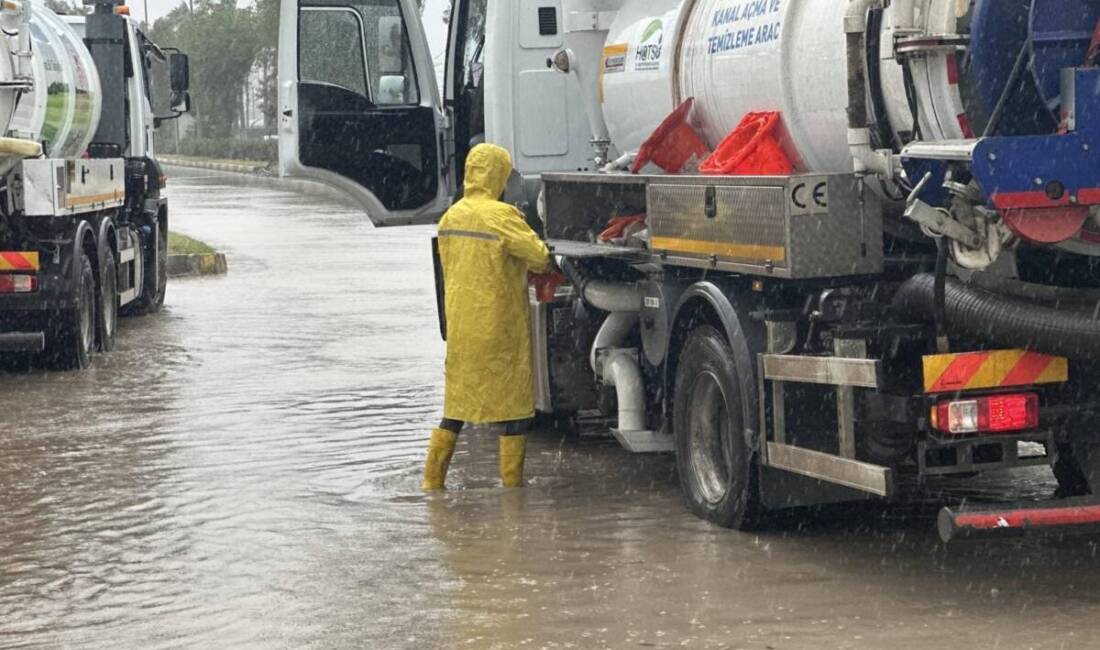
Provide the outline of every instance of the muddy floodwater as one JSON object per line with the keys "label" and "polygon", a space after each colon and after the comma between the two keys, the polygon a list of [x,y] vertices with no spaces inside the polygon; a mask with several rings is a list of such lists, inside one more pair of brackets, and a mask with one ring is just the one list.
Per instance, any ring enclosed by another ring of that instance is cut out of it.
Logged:
{"label": "muddy floodwater", "polygon": [[[682,506],[671,457],[635,457],[608,442],[543,434],[530,441],[527,490],[497,489],[495,437],[467,434],[460,443],[446,495],[420,494],[420,464],[429,429],[440,413],[443,344],[439,341],[430,271],[429,228],[374,230],[354,211],[326,199],[244,179],[175,169],[170,182],[173,226],[228,253],[231,273],[223,278],[173,281],[163,314],[123,322],[117,350],[83,373],[0,373],[0,648],[759,648],[1100,648],[1100,562],[1091,541],[1033,541],[942,547],[933,529],[935,508],[829,510],[752,535],[717,529],[692,517]],[[980,488],[1043,497],[1054,490],[1049,470],[987,479]]]}

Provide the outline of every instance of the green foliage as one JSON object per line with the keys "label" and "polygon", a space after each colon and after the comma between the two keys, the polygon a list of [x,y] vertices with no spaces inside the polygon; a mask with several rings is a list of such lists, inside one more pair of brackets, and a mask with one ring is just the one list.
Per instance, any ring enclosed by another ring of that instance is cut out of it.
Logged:
{"label": "green foliage", "polygon": [[162,142],[159,146],[159,151],[165,153],[196,157],[220,159],[258,161],[271,163],[277,161],[277,141],[273,139],[269,140],[251,139],[220,139],[189,137],[180,140],[178,151],[172,142]]}
{"label": "green foliage", "polygon": [[259,15],[260,5],[271,4],[271,0],[264,0],[257,4],[257,9],[238,7],[235,0],[196,0],[193,14],[187,5],[182,5],[155,22],[150,32],[151,39],[162,46],[177,47],[191,56],[191,94],[197,134],[205,138],[228,139],[235,125],[240,123],[243,110],[241,95],[257,56],[270,34],[264,22],[271,19]]}

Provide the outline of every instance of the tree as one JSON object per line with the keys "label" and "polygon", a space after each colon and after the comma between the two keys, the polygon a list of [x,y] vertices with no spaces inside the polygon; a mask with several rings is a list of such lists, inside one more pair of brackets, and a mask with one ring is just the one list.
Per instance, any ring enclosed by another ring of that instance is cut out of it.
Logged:
{"label": "tree", "polygon": [[238,7],[234,0],[196,0],[193,13],[183,4],[154,24],[150,36],[158,45],[177,47],[191,57],[191,92],[193,99],[193,112],[197,121],[197,136],[222,139],[230,137],[234,125],[241,121],[242,109],[240,97],[261,46],[256,10]]}

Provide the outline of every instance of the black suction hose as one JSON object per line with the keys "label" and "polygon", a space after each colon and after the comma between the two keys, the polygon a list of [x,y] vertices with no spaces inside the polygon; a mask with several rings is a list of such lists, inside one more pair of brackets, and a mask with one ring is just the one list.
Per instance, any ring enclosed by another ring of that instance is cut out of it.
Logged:
{"label": "black suction hose", "polygon": [[1072,309],[1096,309],[1100,303],[1100,289],[1092,288],[1071,288],[1030,283],[1014,279],[991,276],[984,273],[975,273],[968,283],[992,293],[1057,307],[1068,307]]}
{"label": "black suction hose", "polygon": [[[983,339],[999,345],[1023,348],[1076,359],[1100,361],[1100,305],[1075,309],[1049,307],[1018,299],[1005,297],[966,285],[956,279],[944,279],[946,327],[952,335]],[[901,316],[929,321],[934,320],[935,306],[936,276],[932,274],[919,274],[903,284],[894,297],[893,305]]]}

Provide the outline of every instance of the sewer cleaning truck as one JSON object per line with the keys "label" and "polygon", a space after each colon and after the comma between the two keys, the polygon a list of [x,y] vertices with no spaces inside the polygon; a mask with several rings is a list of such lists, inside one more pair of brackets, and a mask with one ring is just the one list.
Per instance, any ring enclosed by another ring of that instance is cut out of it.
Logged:
{"label": "sewer cleaning truck", "polygon": [[674,453],[687,505],[699,516],[723,526],[749,530],[778,509],[868,499],[901,501],[999,470],[1048,465],[1058,485],[1046,501],[952,503],[940,510],[938,526],[943,539],[1052,530],[1092,531],[1100,519],[1100,2],[1078,0],[454,0],[441,90],[415,1],[283,0],[280,30],[281,166],[284,174],[311,177],[346,190],[377,226],[428,224],[439,218],[461,188],[465,155],[479,141],[493,142],[510,150],[517,171],[504,194],[546,238],[568,282],[532,304],[538,409],[582,430],[604,427],[629,451]]}
{"label": "sewer cleaning truck", "polygon": [[95,0],[90,15],[60,16],[35,0],[4,0],[0,6],[0,121],[4,126],[0,149],[0,357],[35,355],[52,368],[87,368],[96,352],[114,348],[119,313],[149,313],[163,305],[166,283],[168,211],[164,192],[165,176],[153,153],[153,132],[160,123],[189,110],[187,55],[159,48],[146,37],[120,0]]}

